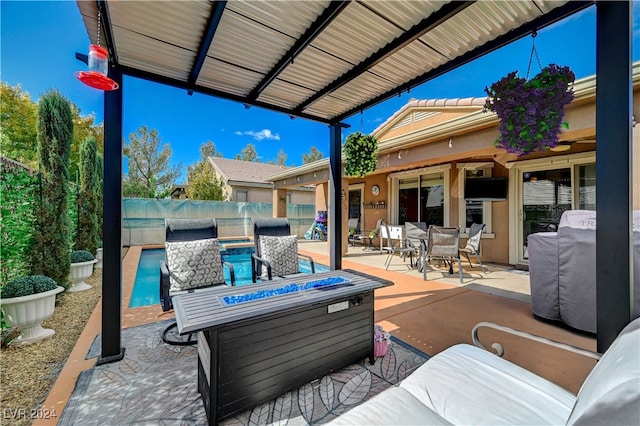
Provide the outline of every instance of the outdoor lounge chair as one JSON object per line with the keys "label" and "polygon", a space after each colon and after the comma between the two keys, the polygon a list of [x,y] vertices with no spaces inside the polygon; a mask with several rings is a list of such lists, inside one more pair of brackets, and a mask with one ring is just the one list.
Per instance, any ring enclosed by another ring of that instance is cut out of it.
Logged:
{"label": "outdoor lounge chair", "polygon": [[[386,425],[393,424],[470,425],[640,425],[640,319],[636,319],[624,328],[603,355],[521,331],[487,322],[478,323],[471,334],[475,345],[457,344],[435,355],[414,371],[397,386],[393,386],[336,418],[328,425]],[[485,327],[507,333],[561,350],[592,359],[599,359],[576,395],[542,377],[503,358],[501,345],[494,343],[492,347],[500,350],[498,356],[485,350],[478,337],[478,329]]]}
{"label": "outdoor lounge chair", "polygon": [[373,240],[379,237],[381,226],[384,222],[385,218],[381,218],[377,220],[375,229],[370,230],[360,233],[354,235],[349,239],[352,243],[353,247],[355,247],[355,243],[358,242],[363,243],[364,249],[373,248]]}
{"label": "outdoor lounge chair", "polygon": [[[426,257],[429,260],[441,260],[449,265],[449,274],[453,274],[453,261],[457,260],[460,280],[462,284],[463,278],[461,264],[459,246],[459,229],[455,227],[444,227],[432,225],[429,228]],[[426,276],[426,264],[425,266],[425,278]]]}
{"label": "outdoor lounge chair", "polygon": [[355,247],[355,235],[359,235],[360,229],[360,219],[358,218],[349,218],[348,221],[348,241],[351,242],[352,246]]}
{"label": "outdoor lounge chair", "polygon": [[482,234],[486,225],[473,223],[469,230],[469,236],[465,246],[459,249],[460,253],[463,253],[466,257],[469,263],[470,267],[472,266],[469,256],[475,256],[479,263],[481,268],[482,272],[484,272],[484,267],[482,263],[480,258],[481,244],[481,240]]}
{"label": "outdoor lounge chair", "polygon": [[272,218],[270,219],[253,219],[254,225],[254,240],[255,250],[251,258],[251,265],[252,281],[256,283],[258,278],[271,280],[275,277],[285,277],[300,273],[298,257],[305,258],[310,264],[311,273],[315,273],[315,266],[312,257],[298,253],[297,246],[297,236],[291,235],[289,219],[285,218]]}
{"label": "outdoor lounge chair", "polygon": [[[217,224],[214,218],[208,219],[165,219],[166,255],[167,260],[160,263],[160,301],[163,311],[167,311],[173,308],[171,297],[181,293],[198,291],[215,286],[226,285],[223,272],[223,264],[229,268],[231,285],[235,285],[235,277],[233,265],[222,260],[217,239]],[[163,340],[167,343],[180,345],[196,343],[190,337],[185,341],[168,339],[167,335],[176,325],[175,321],[163,331]]]}

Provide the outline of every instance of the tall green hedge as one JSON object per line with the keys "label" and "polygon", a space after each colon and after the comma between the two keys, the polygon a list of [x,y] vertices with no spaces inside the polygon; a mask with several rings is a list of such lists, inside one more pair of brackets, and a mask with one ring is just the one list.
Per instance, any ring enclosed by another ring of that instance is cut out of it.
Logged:
{"label": "tall green hedge", "polygon": [[97,172],[97,148],[95,139],[91,138],[84,141],[81,147],[80,184],[80,193],[77,201],[78,209],[78,226],[75,241],[74,250],[85,250],[95,255],[98,245],[98,231],[97,210],[98,199],[97,194],[99,187]]}
{"label": "tall green hedge", "polygon": [[68,287],[68,277],[70,270],[69,256],[70,252],[69,237],[71,230],[68,212],[69,182],[69,161],[71,144],[73,136],[73,124],[70,103],[58,91],[54,90],[43,95],[38,105],[38,118],[37,122],[38,138],[38,156],[41,173],[42,198],[37,215],[37,230],[35,234],[33,274],[50,276],[61,286]]}
{"label": "tall green hedge", "polygon": [[35,211],[39,201],[38,184],[39,180],[37,174],[31,173],[26,169],[18,167],[7,167],[10,162],[3,162],[0,178],[0,284],[5,284],[13,279],[31,274],[31,254],[35,221],[36,220]]}

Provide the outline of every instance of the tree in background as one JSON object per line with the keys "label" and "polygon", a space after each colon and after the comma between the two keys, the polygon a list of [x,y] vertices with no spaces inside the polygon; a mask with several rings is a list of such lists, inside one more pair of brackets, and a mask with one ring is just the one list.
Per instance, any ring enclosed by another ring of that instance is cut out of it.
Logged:
{"label": "tree in background", "polygon": [[236,160],[249,161],[254,161],[259,162],[259,160],[257,160],[257,153],[255,147],[255,145],[251,144],[247,144],[242,150],[240,154],[236,154],[235,158]]}
{"label": "tree in background", "polygon": [[80,110],[75,104],[71,103],[74,127],[74,132],[73,141],[71,146],[70,159],[70,169],[69,167],[70,176],[73,180],[80,173],[81,163],[81,148],[84,142],[88,139],[94,139],[97,148],[97,152],[104,152],[104,128],[102,123],[96,125],[94,115],[80,116]]}
{"label": "tree in background", "polygon": [[278,154],[277,162],[276,164],[280,166],[285,166],[288,156],[285,152],[283,148],[281,148],[278,152],[277,156]]}
{"label": "tree in background", "polygon": [[323,158],[325,158],[324,157],[323,153],[318,150],[315,146],[312,146],[309,153],[304,153],[302,154],[303,164],[305,164],[317,161]]}
{"label": "tree in background", "polygon": [[214,156],[221,157],[222,155],[216,152],[215,143],[208,141],[200,146],[201,160],[192,166],[188,166],[188,184],[186,190],[187,197],[192,200],[214,200],[223,201],[227,199],[227,195],[224,191],[224,183],[214,172],[212,164],[207,159]]}
{"label": "tree in background", "polygon": [[74,250],[85,250],[95,254],[98,247],[98,228],[97,211],[99,183],[97,172],[97,148],[95,140],[89,137],[82,145],[81,150],[80,187],[80,193],[77,201],[78,209],[78,227],[75,238]]}
{"label": "tree in background", "polygon": [[168,143],[161,146],[161,138],[155,129],[148,130],[146,126],[141,126],[135,133],[131,133],[129,137],[129,143],[124,146],[124,153],[128,159],[128,170],[127,177],[123,183],[123,196],[127,197],[150,198],[164,198],[169,194],[171,186],[180,175],[181,164],[171,168],[170,163],[172,149]]}
{"label": "tree in background", "polygon": [[269,164],[270,164],[282,166],[282,167],[286,166],[286,162],[288,158],[288,153],[287,155],[282,147],[278,152],[277,157],[277,159],[273,160],[269,160],[264,163]]}
{"label": "tree in background", "polygon": [[33,275],[47,275],[66,288],[70,269],[70,249],[69,245],[70,225],[67,209],[69,188],[69,159],[71,143],[73,138],[73,123],[70,103],[56,90],[46,93],[41,99],[38,106],[37,127],[39,162],[41,170],[41,201],[37,216],[37,230],[34,237]]}
{"label": "tree in background", "polygon": [[[38,167],[37,115],[38,105],[32,101],[28,92],[23,92],[20,85],[11,86],[6,83],[1,83],[0,90],[0,122],[2,126],[0,149],[0,154],[34,168]],[[80,147],[83,141],[90,137],[95,138],[99,152],[103,152],[103,141],[104,131],[102,123],[96,125],[94,115],[82,116],[79,108],[69,101],[71,107],[74,132],[70,152],[69,175],[73,181],[79,172],[80,162]]]}
{"label": "tree in background", "polygon": [[3,82],[0,87],[0,122],[2,126],[0,149],[1,155],[18,161],[33,168],[37,168],[38,157],[37,152],[37,130],[36,126],[37,106],[30,98],[28,92],[22,92],[20,85],[11,86]]}

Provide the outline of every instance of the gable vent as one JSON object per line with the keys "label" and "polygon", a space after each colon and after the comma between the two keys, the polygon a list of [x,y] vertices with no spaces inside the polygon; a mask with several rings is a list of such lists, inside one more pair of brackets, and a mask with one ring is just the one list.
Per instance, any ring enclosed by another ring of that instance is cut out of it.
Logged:
{"label": "gable vent", "polygon": [[438,112],[422,111],[419,112],[414,112],[414,121],[419,121],[433,116],[439,113]]}
{"label": "gable vent", "polygon": [[394,129],[398,128],[411,124],[413,120],[412,119],[412,115],[410,114],[403,119],[397,123],[394,127]]}

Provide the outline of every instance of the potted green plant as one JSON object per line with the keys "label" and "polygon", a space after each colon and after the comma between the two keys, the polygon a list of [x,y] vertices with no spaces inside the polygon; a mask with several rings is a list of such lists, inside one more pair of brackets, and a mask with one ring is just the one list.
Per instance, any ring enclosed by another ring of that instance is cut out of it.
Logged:
{"label": "potted green plant", "polygon": [[359,132],[356,132],[349,135],[346,140],[343,149],[344,154],[346,158],[345,171],[345,176],[356,177],[362,177],[376,170],[377,166],[377,160],[378,142],[375,136],[371,135],[365,135]]}
{"label": "potted green plant", "polygon": [[517,71],[512,72],[484,90],[489,94],[483,110],[495,112],[501,121],[499,126],[500,136],[495,142],[496,146],[504,149],[508,152],[522,155],[538,150],[545,150],[558,145],[558,137],[562,126],[569,127],[563,122],[564,114],[564,107],[572,101],[574,97],[572,87],[575,76],[568,66],[562,67],[555,64],[550,64],[534,77],[529,80],[517,76]]}
{"label": "potted green plant", "polygon": [[55,330],[42,328],[41,322],[50,317],[54,311],[56,294],[64,291],[64,287],[58,285],[52,278],[41,275],[31,275],[17,278],[9,282],[0,289],[0,301],[5,321],[11,326],[18,326],[22,332],[16,339],[12,340],[11,345],[18,345],[36,342],[54,334]]}
{"label": "potted green plant", "polygon": [[71,266],[69,278],[72,282],[72,286],[67,290],[72,292],[86,290],[92,287],[84,281],[92,275],[94,264],[98,262],[95,258],[93,254],[85,250],[76,250],[71,253],[70,259],[71,261]]}

